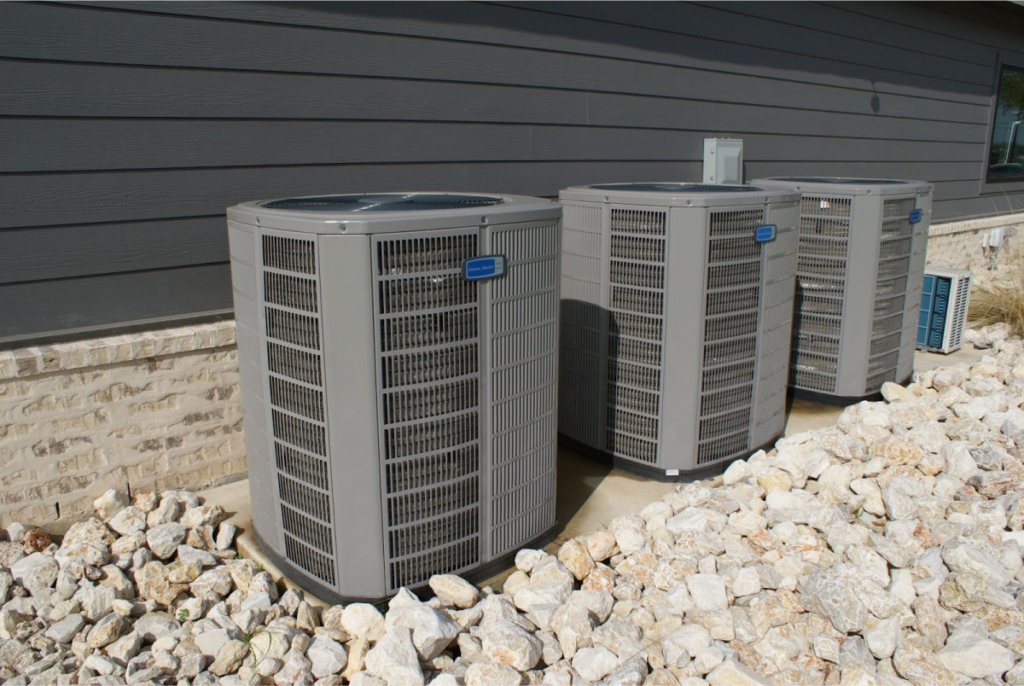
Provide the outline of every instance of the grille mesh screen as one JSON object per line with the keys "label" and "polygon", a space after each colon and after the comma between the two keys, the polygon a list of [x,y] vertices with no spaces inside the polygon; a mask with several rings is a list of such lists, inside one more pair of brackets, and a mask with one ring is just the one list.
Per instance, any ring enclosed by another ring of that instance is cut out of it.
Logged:
{"label": "grille mesh screen", "polygon": [[556,409],[558,342],[558,256],[560,248],[558,224],[536,224],[492,228],[492,251],[507,257],[507,276],[488,282],[491,298],[488,338],[491,346],[490,397],[491,464],[490,555],[497,556],[523,546],[555,523]]}
{"label": "grille mesh screen", "polygon": [[268,368],[269,396],[278,493],[286,557],[312,576],[332,586],[336,584],[335,539],[332,518],[331,485],[322,375],[320,306],[316,280],[317,266],[316,244],[313,240],[264,235],[262,239],[263,292]]}
{"label": "grille mesh screen", "polygon": [[896,381],[902,336],[896,335],[903,327],[907,279],[910,263],[913,226],[908,218],[916,206],[916,198],[910,197],[883,200],[881,239],[879,251],[879,264],[876,282],[871,344],[871,355],[868,362],[868,376],[864,390],[865,394],[877,392],[886,381]]}
{"label": "grille mesh screen", "polygon": [[433,575],[463,570],[479,563],[480,495],[478,285],[460,278],[462,261],[479,253],[475,231],[425,237],[375,240],[375,258],[380,382],[379,403],[382,434],[382,477],[385,492],[384,509],[387,542],[388,590],[421,585]]}
{"label": "grille mesh screen", "polygon": [[[608,373],[606,427],[607,451],[615,455],[651,464],[658,462],[659,423],[661,416],[661,382],[665,273],[666,227],[667,214],[663,211],[613,209],[611,213],[611,253],[609,264],[611,296],[608,317]],[[643,398],[643,403],[637,404],[637,398]]]}
{"label": "grille mesh screen", "polygon": [[[756,334],[759,317],[762,244],[755,241],[755,229],[763,223],[764,209],[711,212],[707,246],[706,287],[701,382],[700,414],[698,424],[697,465],[703,465],[731,457],[749,449],[753,415],[757,346]],[[719,275],[729,268],[757,275],[756,281],[750,277],[740,286],[721,280]]]}
{"label": "grille mesh screen", "polygon": [[801,205],[799,247],[791,367],[791,384],[798,388],[828,393],[836,390],[847,267],[848,242],[850,237],[852,199],[846,198],[804,195]]}

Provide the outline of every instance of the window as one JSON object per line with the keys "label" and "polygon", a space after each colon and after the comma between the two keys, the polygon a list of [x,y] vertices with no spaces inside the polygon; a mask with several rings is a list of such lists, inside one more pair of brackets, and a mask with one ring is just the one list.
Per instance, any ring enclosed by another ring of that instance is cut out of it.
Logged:
{"label": "window", "polygon": [[1001,70],[989,158],[987,182],[1014,181],[1024,181],[1024,69],[1009,67],[1004,65]]}

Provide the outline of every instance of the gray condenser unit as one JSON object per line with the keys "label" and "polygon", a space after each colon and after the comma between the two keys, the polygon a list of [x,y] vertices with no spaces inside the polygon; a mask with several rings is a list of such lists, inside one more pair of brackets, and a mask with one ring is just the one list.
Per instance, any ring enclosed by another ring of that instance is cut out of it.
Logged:
{"label": "gray condenser unit", "polygon": [[756,187],[674,183],[620,183],[568,188],[559,194],[564,208],[559,429],[564,442],[582,452],[611,461],[622,469],[664,480],[742,456],[776,438],[784,427],[796,263],[799,194],[791,191],[767,191]]}
{"label": "gray condenser unit", "polygon": [[254,529],[262,549],[301,584],[324,599],[377,601],[404,587],[419,587],[435,574],[476,572],[544,536],[555,525],[555,497],[560,230],[561,209],[556,202],[531,197],[428,193],[390,193],[296,198],[241,204],[227,211]]}
{"label": "gray condenser unit", "polygon": [[833,403],[876,395],[885,381],[904,383],[912,373],[933,189],[925,182],[892,180],[814,177],[777,177],[752,182],[765,187],[795,190],[802,192],[797,290],[791,382],[796,394]]}

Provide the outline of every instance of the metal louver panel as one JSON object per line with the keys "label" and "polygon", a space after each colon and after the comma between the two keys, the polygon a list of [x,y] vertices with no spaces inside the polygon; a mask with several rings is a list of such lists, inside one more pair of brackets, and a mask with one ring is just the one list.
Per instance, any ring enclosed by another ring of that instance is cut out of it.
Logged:
{"label": "metal louver panel", "polygon": [[[759,326],[762,294],[762,244],[755,240],[755,229],[764,223],[764,208],[746,210],[716,210],[709,213],[708,225],[702,360],[697,445],[697,465],[704,465],[741,454],[750,448],[752,422],[755,402]],[[716,269],[738,266],[757,276],[757,280],[739,286],[726,282],[714,288]]]}
{"label": "metal louver panel", "polygon": [[791,362],[791,383],[798,388],[827,393],[836,391],[847,274],[847,260],[852,214],[852,200],[848,198],[805,195],[801,202],[799,248]]}
{"label": "metal louver panel", "polygon": [[478,238],[476,230],[433,232],[413,238],[374,237],[373,241],[375,309],[377,351],[379,423],[388,592],[425,583],[433,574],[457,573],[480,563],[480,404],[478,284],[465,281],[461,275],[462,260],[478,255]]}
{"label": "metal louver panel", "polygon": [[786,420],[785,416],[794,312],[795,286],[795,271],[798,260],[800,204],[795,202],[768,204],[767,222],[778,227],[777,239],[764,245],[765,256],[763,269],[765,288],[762,303],[762,321],[759,327],[759,359],[757,375],[757,394],[751,443],[753,447],[763,445],[782,433]]}
{"label": "metal louver panel", "polygon": [[489,410],[490,456],[490,557],[507,553],[531,541],[555,524],[555,479],[557,440],[556,430],[559,292],[559,225],[548,223],[491,227],[491,252],[507,256],[506,276],[489,282],[490,405]]}
{"label": "metal louver panel", "polygon": [[948,346],[951,351],[962,347],[962,338],[967,316],[971,277],[966,275],[959,278],[956,282],[956,287],[954,297],[953,319],[948,338]]}
{"label": "metal louver panel", "polygon": [[667,215],[664,211],[612,208],[610,221],[609,302],[607,321],[606,447],[615,456],[650,464],[658,463],[659,456],[662,366],[663,362],[666,234]]}
{"label": "metal louver panel", "polygon": [[916,198],[889,198],[883,201],[881,234],[872,321],[871,347],[864,393],[869,394],[877,392],[886,381],[897,381],[897,369],[903,337],[892,335],[903,330],[906,309],[906,286],[911,254],[913,226],[908,218],[915,207]]}
{"label": "metal louver panel", "polygon": [[313,577],[331,586],[337,583],[335,531],[332,516],[331,480],[322,371],[320,306],[318,291],[316,242],[265,233],[262,237],[262,295],[268,366],[266,385],[276,477],[276,487],[285,556]]}
{"label": "metal louver panel", "polygon": [[586,445],[598,447],[603,445],[603,365],[606,319],[601,305],[603,286],[607,268],[603,258],[602,206],[566,202],[563,209],[560,340],[558,430],[568,437]]}
{"label": "metal louver panel", "polygon": [[264,531],[274,530],[278,515],[274,497],[276,477],[267,432],[267,418],[265,377],[258,364],[261,354],[259,274],[262,270],[258,249],[257,233],[252,227],[229,223],[229,238],[239,364],[239,382],[245,417],[244,426],[248,472],[251,492],[259,495],[252,498],[252,517],[254,526]]}

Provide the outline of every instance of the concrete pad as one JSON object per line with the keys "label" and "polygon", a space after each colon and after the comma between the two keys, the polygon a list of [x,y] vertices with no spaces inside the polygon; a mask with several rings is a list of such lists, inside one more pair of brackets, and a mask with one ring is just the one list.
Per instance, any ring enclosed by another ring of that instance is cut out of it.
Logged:
{"label": "concrete pad", "polygon": [[[560,447],[558,456],[557,509],[558,526],[554,540],[545,549],[554,554],[565,541],[607,526],[609,522],[619,516],[635,512],[675,489],[677,484],[661,483],[634,476],[590,460],[564,447]],[[252,535],[248,482],[244,480],[200,492],[207,503],[220,505],[232,515],[230,519],[239,529],[236,547],[241,555],[255,560],[286,588],[299,587],[291,581],[261,552]],[[844,408],[792,399],[788,409],[784,435],[790,435],[833,425]],[[960,363],[974,364],[989,352],[966,347],[949,355],[919,352],[915,356],[915,371],[922,371]],[[498,587],[515,568],[511,567],[480,584]],[[306,593],[307,600],[326,605]]]}
{"label": "concrete pad", "polygon": [[990,350],[978,350],[972,347],[965,347],[946,355],[936,353],[917,351],[915,355],[914,370],[920,372],[930,371],[939,367],[950,366],[962,363],[972,365],[978,362],[986,355],[994,353]]}

